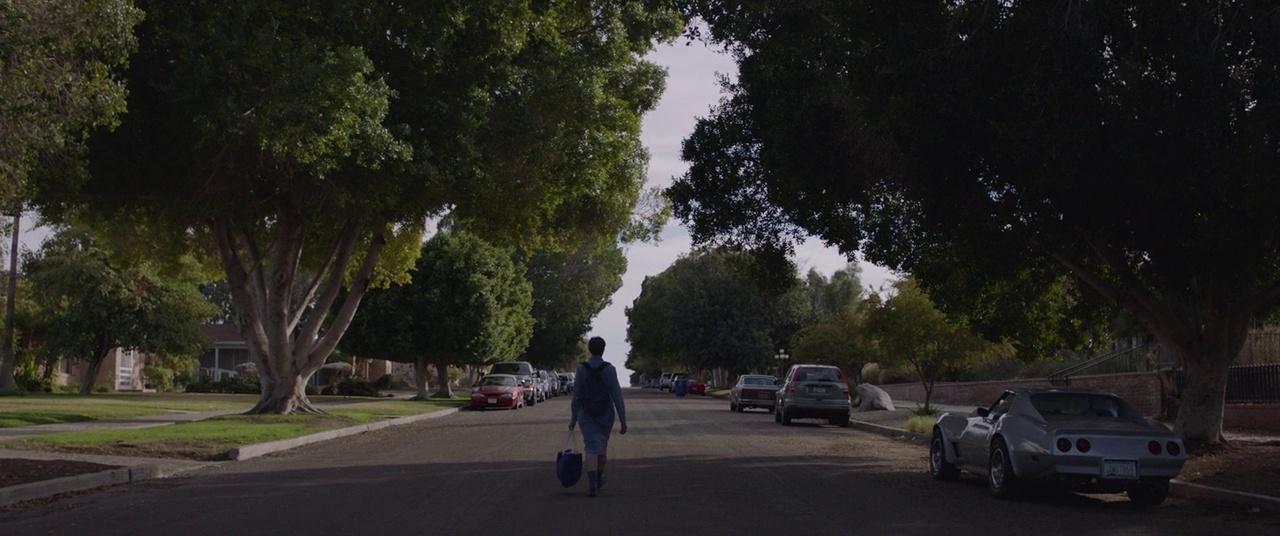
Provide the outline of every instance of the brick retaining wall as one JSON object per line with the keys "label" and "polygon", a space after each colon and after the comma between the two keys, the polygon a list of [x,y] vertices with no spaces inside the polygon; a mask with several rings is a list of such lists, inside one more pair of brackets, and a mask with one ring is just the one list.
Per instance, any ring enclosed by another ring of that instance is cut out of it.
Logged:
{"label": "brick retaining wall", "polygon": [[[1162,384],[1159,372],[1136,372],[1119,374],[1074,376],[1070,378],[1070,387],[1092,389],[1114,393],[1128,401],[1147,416],[1157,416],[1161,411],[1161,388],[1171,388],[1171,382],[1167,381]],[[994,381],[937,383],[934,388],[933,401],[944,404],[976,406],[987,406],[996,400],[1005,389],[1021,387],[1052,387],[1047,378]],[[1231,430],[1244,430],[1280,432],[1280,404],[1229,404],[1224,409],[1224,427]],[[924,401],[923,387],[918,383],[880,385],[895,400]]]}
{"label": "brick retaining wall", "polygon": [[[1161,381],[1157,372],[1137,372],[1120,374],[1072,376],[1069,387],[1100,390],[1113,393],[1127,400],[1146,415],[1154,416],[1161,411]],[[944,404],[980,406],[987,406],[996,400],[1005,389],[1024,387],[1053,387],[1047,378],[970,382],[935,383],[932,401]],[[924,397],[923,386],[918,383],[904,383],[879,386],[897,400],[923,401]]]}

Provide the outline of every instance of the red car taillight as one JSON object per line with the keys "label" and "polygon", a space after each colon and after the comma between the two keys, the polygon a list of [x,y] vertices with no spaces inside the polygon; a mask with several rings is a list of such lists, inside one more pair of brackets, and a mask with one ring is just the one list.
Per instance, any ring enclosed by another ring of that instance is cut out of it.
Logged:
{"label": "red car taillight", "polygon": [[1181,452],[1181,448],[1179,444],[1171,441],[1167,443],[1166,448],[1167,452],[1172,456],[1178,456]]}
{"label": "red car taillight", "polygon": [[1157,441],[1153,440],[1148,443],[1148,451],[1153,455],[1157,455],[1161,454],[1162,450],[1161,444]]}
{"label": "red car taillight", "polygon": [[1076,441],[1076,449],[1083,453],[1087,453],[1091,449],[1091,445],[1089,441],[1085,438],[1081,438]]}
{"label": "red car taillight", "polygon": [[1071,447],[1071,441],[1067,438],[1059,438],[1057,441],[1057,446],[1058,450],[1062,452],[1066,452],[1070,451]]}

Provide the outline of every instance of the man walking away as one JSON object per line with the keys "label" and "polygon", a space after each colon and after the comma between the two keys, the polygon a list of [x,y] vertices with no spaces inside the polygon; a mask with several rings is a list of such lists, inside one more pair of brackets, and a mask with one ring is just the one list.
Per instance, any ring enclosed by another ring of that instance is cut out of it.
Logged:
{"label": "man walking away", "polygon": [[608,442],[616,415],[620,423],[620,434],[625,435],[628,431],[624,403],[615,368],[602,359],[606,341],[599,337],[592,337],[588,343],[590,358],[578,366],[571,406],[572,414],[568,429],[573,430],[579,423],[582,428],[588,479],[588,496],[595,497],[605,483],[604,474]]}

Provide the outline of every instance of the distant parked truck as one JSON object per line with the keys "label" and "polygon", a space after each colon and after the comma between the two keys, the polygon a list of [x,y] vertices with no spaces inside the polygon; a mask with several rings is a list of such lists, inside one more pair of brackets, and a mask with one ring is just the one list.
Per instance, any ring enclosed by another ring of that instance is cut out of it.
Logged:
{"label": "distant parked truck", "polygon": [[658,387],[660,391],[670,390],[673,380],[675,373],[669,372],[663,372],[660,377],[658,381]]}

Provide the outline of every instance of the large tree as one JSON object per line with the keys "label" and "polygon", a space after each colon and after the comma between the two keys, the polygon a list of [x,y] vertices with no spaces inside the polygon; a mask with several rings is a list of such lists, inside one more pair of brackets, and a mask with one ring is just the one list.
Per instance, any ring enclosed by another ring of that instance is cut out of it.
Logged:
{"label": "large tree", "polygon": [[490,238],[555,247],[582,228],[644,227],[630,212],[640,194],[646,156],[639,142],[640,115],[655,106],[665,73],[641,58],[657,40],[673,36],[681,28],[681,16],[664,3],[629,1],[475,2],[225,1],[143,1],[147,19],[139,28],[140,52],[131,59],[129,114],[116,132],[96,139],[89,179],[42,191],[47,208],[80,209],[81,217],[133,221],[162,245],[191,241],[213,251],[223,266],[238,324],[262,379],[262,397],[252,413],[316,412],[303,387],[339,343],[368,288],[407,281],[427,216],[443,213]]}
{"label": "large tree", "polygon": [[72,2],[57,0],[11,0],[0,2],[0,214],[12,215],[11,240],[12,247],[7,282],[6,321],[0,346],[0,391],[13,389],[13,318],[17,296],[18,248],[21,216],[33,178],[63,170],[78,162],[86,135],[91,128],[112,125],[125,106],[125,88],[116,75],[134,48],[133,28],[142,15],[128,0],[87,0]]}
{"label": "large tree", "polygon": [[488,243],[471,233],[460,231],[440,232],[424,245],[408,284],[370,291],[343,341],[342,350],[357,355],[415,364],[418,396],[425,399],[427,388],[427,363],[434,364],[438,373],[437,396],[451,397],[448,375],[448,365],[475,364],[506,360],[521,354],[528,345],[534,324],[532,314],[532,287],[525,277],[525,267],[512,258],[511,251]]}
{"label": "large tree", "polygon": [[776,349],[786,347],[807,317],[809,306],[805,290],[791,266],[792,285],[788,288],[775,288],[752,277],[748,268],[754,263],[746,254],[719,250],[697,250],[682,258],[658,275],[645,278],[640,295],[626,311],[628,322],[627,336],[633,348],[629,360],[643,367],[680,367],[689,370],[725,369],[734,372],[770,369]]}
{"label": "large tree", "polygon": [[26,270],[39,312],[44,351],[59,358],[82,361],[87,364],[80,386],[80,394],[91,394],[105,356],[115,348],[162,354],[197,355],[205,343],[199,328],[215,311],[204,299],[193,280],[163,278],[146,265],[123,267],[112,264],[108,254],[96,246],[87,234],[67,228],[44,242],[40,251],[25,259]]}
{"label": "large tree", "polygon": [[531,340],[523,354],[526,359],[544,368],[570,368],[574,360],[583,356],[583,338],[590,328],[592,319],[611,302],[611,297],[622,284],[622,276],[627,266],[626,258],[621,248],[611,236],[607,238],[588,236],[573,250],[539,252],[527,257],[528,277],[533,289],[533,317],[535,322]]}
{"label": "large tree", "polygon": [[760,2],[709,0],[695,2],[695,12],[709,23],[711,38],[728,46],[739,61],[739,77],[712,115],[700,121],[684,148],[692,168],[672,189],[677,214],[690,222],[700,242],[717,237],[776,245],[808,231],[848,251],[863,251],[870,260],[927,276],[930,266],[952,266],[1000,276],[1027,270],[1046,274],[1046,282],[1063,273],[1138,319],[1179,362],[1188,374],[1176,427],[1192,442],[1220,442],[1227,370],[1242,345],[1249,322],[1280,303],[1280,213],[1273,209],[1280,192],[1280,14],[1269,1],[1221,1],[949,2]]}

